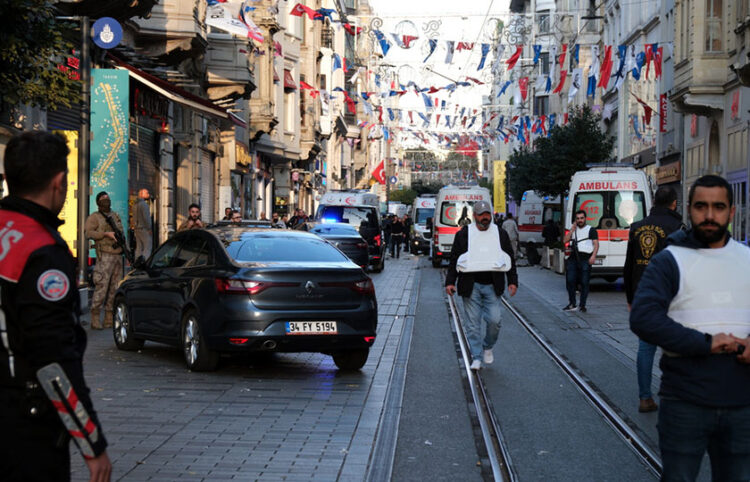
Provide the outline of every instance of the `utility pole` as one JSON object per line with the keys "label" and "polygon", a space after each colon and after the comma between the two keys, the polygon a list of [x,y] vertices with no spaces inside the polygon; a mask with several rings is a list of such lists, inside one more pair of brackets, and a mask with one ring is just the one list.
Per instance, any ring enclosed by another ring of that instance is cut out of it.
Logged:
{"label": "utility pole", "polygon": [[88,253],[87,242],[85,231],[85,221],[88,215],[89,193],[89,153],[90,131],[90,91],[91,87],[90,72],[91,68],[90,61],[90,20],[87,15],[81,18],[82,34],[81,63],[82,96],[81,104],[81,122],[79,134],[78,181],[77,189],[78,203],[78,232],[77,247],[79,275],[79,286],[83,286],[86,281],[86,277]]}

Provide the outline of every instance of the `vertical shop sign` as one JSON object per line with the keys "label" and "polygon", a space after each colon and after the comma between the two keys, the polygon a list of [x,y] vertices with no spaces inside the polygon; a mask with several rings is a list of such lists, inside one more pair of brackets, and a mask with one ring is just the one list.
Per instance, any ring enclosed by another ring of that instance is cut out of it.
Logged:
{"label": "vertical shop sign", "polygon": [[78,234],[77,230],[78,226],[78,205],[76,196],[78,180],[78,131],[60,130],[52,131],[64,137],[69,150],[67,161],[67,165],[68,171],[67,175],[68,185],[65,202],[61,211],[58,217],[65,223],[59,227],[59,231],[63,239],[67,244],[73,255],[77,256],[76,242]]}
{"label": "vertical shop sign", "polygon": [[127,71],[114,69],[92,69],[91,115],[90,176],[91,195],[90,200],[90,211],[94,212],[97,208],[95,200],[97,194],[102,191],[106,191],[111,199],[112,210],[118,213],[126,230],[128,225],[128,174],[129,120],[128,116],[129,94],[129,77]]}
{"label": "vertical shop sign", "polygon": [[493,192],[494,206],[494,211],[498,213],[502,213],[506,212],[505,175],[506,177],[506,161],[500,160],[495,160],[493,163],[494,194]]}

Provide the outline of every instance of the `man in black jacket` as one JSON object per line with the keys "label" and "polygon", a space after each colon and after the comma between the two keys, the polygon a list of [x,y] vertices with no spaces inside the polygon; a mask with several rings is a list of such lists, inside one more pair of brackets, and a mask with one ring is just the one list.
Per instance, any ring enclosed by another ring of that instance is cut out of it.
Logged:
{"label": "man in black jacket", "polygon": [[[76,263],[57,229],[63,222],[57,216],[65,202],[67,187],[67,148],[64,140],[48,132],[27,132],[11,139],[5,152],[4,167],[10,195],[0,202],[0,373],[0,479],[12,481],[47,480],[62,481],[70,479],[69,442],[72,434],[83,453],[93,481],[109,481],[111,466],[105,450],[107,446],[84,379],[82,361],[86,344],[86,335],[80,323],[80,301],[76,281]],[[51,379],[36,374],[41,368],[54,370],[59,399],[54,403],[44,395]],[[77,425],[68,432],[60,416]]]}
{"label": "man in black jacket", "polygon": [[[506,278],[505,272],[497,270],[476,271],[474,267],[490,266],[487,261],[493,259],[501,260],[503,251],[509,258],[505,260],[510,267],[507,271],[508,291],[512,297],[516,294],[518,283],[514,253],[507,233],[492,222],[492,209],[487,201],[479,201],[473,207],[473,215],[476,225],[474,235],[475,242],[470,241],[469,231],[475,226],[466,225],[456,234],[452,248],[450,262],[445,284],[447,295],[453,295],[456,291],[462,296],[465,312],[464,325],[472,356],[471,369],[476,370],[481,369],[482,363],[491,364],[494,360],[492,349],[498,338],[500,326],[502,309],[500,298],[504,290]],[[481,234],[497,232],[499,242],[493,236],[488,239]],[[462,272],[458,272],[459,257],[462,261]],[[486,335],[482,338],[483,325],[486,329]],[[466,253],[468,257],[461,258]]]}
{"label": "man in black jacket", "polygon": [[[676,212],[677,198],[676,192],[668,186],[663,186],[657,189],[654,198],[655,204],[648,216],[642,220],[631,225],[624,269],[624,280],[627,302],[630,310],[638,283],[651,258],[665,247],[667,236],[683,227],[680,215]],[[637,374],[639,389],[639,412],[651,412],[658,409],[651,391],[652,369],[656,349],[655,345],[639,340],[639,345],[637,357]]]}

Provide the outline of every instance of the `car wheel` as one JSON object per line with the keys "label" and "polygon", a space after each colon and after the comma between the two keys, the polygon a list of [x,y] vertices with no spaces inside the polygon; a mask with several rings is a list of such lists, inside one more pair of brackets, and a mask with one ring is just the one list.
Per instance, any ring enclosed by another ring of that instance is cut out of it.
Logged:
{"label": "car wheel", "polygon": [[192,371],[212,371],[217,369],[219,359],[218,354],[207,347],[199,325],[198,317],[194,310],[188,310],[183,317],[181,335],[182,333],[181,344],[186,364],[188,369]]}
{"label": "car wheel", "polygon": [[353,371],[361,369],[366,362],[369,354],[369,348],[365,348],[363,349],[339,352],[332,354],[333,361],[340,370]]}
{"label": "car wheel", "polygon": [[433,268],[440,268],[442,264],[442,260],[440,258],[433,256],[432,260],[432,264]]}
{"label": "car wheel", "polygon": [[118,298],[115,303],[115,310],[113,324],[113,334],[115,343],[118,349],[126,351],[135,351],[141,349],[144,344],[144,340],[136,338],[133,333],[133,329],[128,314],[127,307],[123,298]]}

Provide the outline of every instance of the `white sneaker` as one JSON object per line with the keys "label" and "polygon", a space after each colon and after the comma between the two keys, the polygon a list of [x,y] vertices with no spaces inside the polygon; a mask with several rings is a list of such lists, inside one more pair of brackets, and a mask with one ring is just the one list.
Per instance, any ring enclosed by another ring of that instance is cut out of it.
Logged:
{"label": "white sneaker", "polygon": [[481,367],[481,363],[478,359],[474,359],[470,366],[471,371],[472,370],[478,371]]}
{"label": "white sneaker", "polygon": [[491,349],[485,349],[483,353],[483,362],[488,365],[493,363],[494,359],[494,357],[493,353]]}

